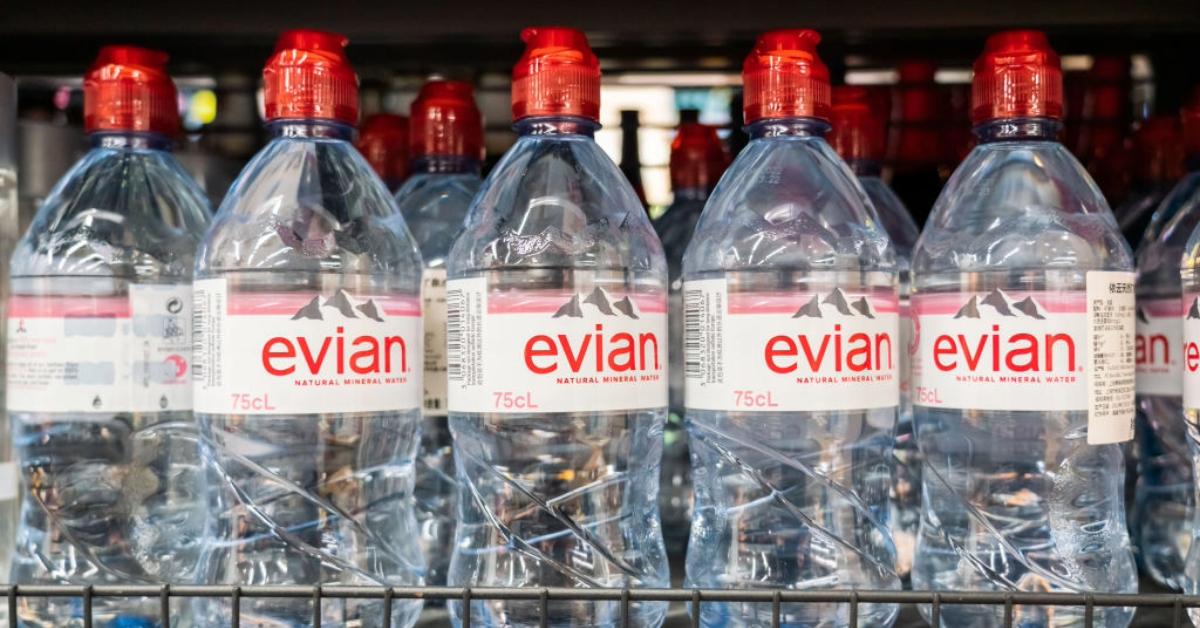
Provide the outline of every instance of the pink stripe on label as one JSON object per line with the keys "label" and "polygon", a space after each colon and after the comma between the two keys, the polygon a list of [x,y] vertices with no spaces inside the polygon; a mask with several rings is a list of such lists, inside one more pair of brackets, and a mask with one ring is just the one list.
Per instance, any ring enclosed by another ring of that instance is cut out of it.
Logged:
{"label": "pink stripe on label", "polygon": [[[318,307],[322,310],[334,309],[334,305],[330,303],[331,296],[312,293],[229,293],[226,309],[228,315],[245,316],[294,316],[304,308],[312,306],[314,299],[318,300]],[[351,307],[360,314],[373,303],[383,315],[403,317],[421,317],[421,305],[419,297],[403,295],[378,295],[362,296],[345,293]]]}
{"label": "pink stripe on label", "polygon": [[127,297],[47,296],[36,296],[14,295],[8,300],[8,318],[62,318],[71,317],[82,318],[86,317],[97,318],[129,318],[132,312]]}
{"label": "pink stripe on label", "polygon": [[[828,305],[830,294],[825,292],[773,293],[748,292],[728,294],[728,310],[729,314],[748,315],[766,315],[793,314],[816,298],[819,303]],[[854,303],[866,298],[873,313],[894,314],[901,310],[895,293],[886,292],[869,294],[859,293],[843,293],[844,299],[852,308]]]}
{"label": "pink stripe on label", "polygon": [[487,296],[488,314],[547,314],[552,315],[564,308],[572,309],[576,304],[582,310],[597,308],[606,301],[608,308],[619,311],[621,307],[620,303],[627,297],[634,305],[635,313],[656,314],[663,314],[667,312],[666,294],[656,293],[636,293],[632,294],[604,293],[603,299],[597,298],[593,299],[591,293],[575,293],[564,291],[513,291],[511,292],[490,292]]}
{"label": "pink stripe on label", "polygon": [[1182,316],[1184,311],[1183,303],[1182,299],[1152,299],[1137,302],[1137,306],[1150,316],[1160,318],[1176,318]]}
{"label": "pink stripe on label", "polygon": [[[1031,298],[1039,313],[1062,314],[1085,314],[1087,310],[1086,292],[1082,291],[1062,292],[1034,291],[1009,292],[1001,292],[1004,304],[1011,309]],[[915,313],[922,316],[954,316],[970,305],[972,298],[975,298],[975,306],[984,310],[992,308],[984,301],[992,297],[998,302],[1000,297],[993,297],[993,292],[965,293],[919,294],[912,296],[912,308]]]}

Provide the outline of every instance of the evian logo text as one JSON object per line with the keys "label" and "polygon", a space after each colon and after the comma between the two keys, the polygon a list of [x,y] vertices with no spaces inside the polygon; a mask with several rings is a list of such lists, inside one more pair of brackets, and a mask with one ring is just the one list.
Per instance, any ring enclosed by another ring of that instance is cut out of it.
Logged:
{"label": "evian logo text", "polygon": [[1074,373],[1079,370],[1076,340],[1070,333],[1050,332],[1030,333],[1023,323],[1027,321],[1045,321],[1047,317],[1040,306],[1031,295],[1015,302],[999,289],[995,289],[982,299],[972,295],[954,316],[954,320],[971,319],[993,322],[981,331],[937,334],[932,341],[932,359],[934,367],[943,372],[966,370],[973,373],[981,371],[999,373],[1059,372]]}
{"label": "evian logo text", "polygon": [[[658,334],[651,331],[633,333],[626,331],[609,332],[602,322],[597,322],[589,333],[548,333],[531,335],[524,343],[524,365],[530,372],[540,375],[548,375],[566,371],[576,374],[586,371],[601,373],[632,373],[661,370]],[[640,318],[636,305],[628,296],[614,302],[604,289],[597,287],[585,297],[576,293],[552,314],[551,319],[575,319],[607,317],[636,320]]]}
{"label": "evian logo text", "polygon": [[[1184,344],[1184,368],[1190,373],[1195,373],[1200,372],[1200,338],[1190,333],[1185,339]],[[1200,297],[1193,297],[1185,316],[1185,325],[1189,327],[1197,325],[1200,325]],[[1198,321],[1194,323],[1191,321]]]}
{"label": "evian logo text", "polygon": [[[763,351],[763,359],[770,370],[779,374],[789,374],[801,369],[816,373],[831,365],[834,372],[859,372],[893,369],[893,348],[890,334],[856,332],[845,334],[841,324],[834,324],[832,332],[817,334],[776,335],[767,339]],[[792,315],[792,319],[875,319],[875,314],[866,298],[862,297],[850,303],[840,289],[836,288],[824,298],[816,294]]]}
{"label": "evian logo text", "polygon": [[[402,336],[379,333],[361,333],[347,337],[344,325],[337,325],[333,334],[321,336],[301,335],[290,336],[282,335],[272,336],[263,343],[260,353],[262,366],[269,375],[284,377],[300,374],[316,375],[385,375],[406,373],[408,369],[408,344]],[[357,304],[345,290],[338,290],[335,294],[322,302],[320,295],[315,297],[292,316],[291,320],[327,320],[326,315],[343,319],[369,320],[378,323],[384,322],[382,309],[372,300]]]}

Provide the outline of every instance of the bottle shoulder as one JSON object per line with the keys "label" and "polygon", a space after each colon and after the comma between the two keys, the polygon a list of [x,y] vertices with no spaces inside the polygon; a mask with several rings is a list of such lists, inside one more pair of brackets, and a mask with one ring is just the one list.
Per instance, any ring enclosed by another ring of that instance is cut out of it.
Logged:
{"label": "bottle shoulder", "polygon": [[482,269],[531,268],[626,269],[635,273],[666,274],[662,247],[632,187],[612,161],[590,137],[576,135],[524,135],[491,171],[473,201],[461,236],[455,241],[448,265],[451,276],[458,276]]}
{"label": "bottle shoulder", "polygon": [[895,250],[897,258],[910,259],[912,252],[920,233],[919,227],[899,196],[878,176],[862,176],[859,180],[878,215],[881,224],[888,235]]}
{"label": "bottle shoulder", "polygon": [[253,157],[231,187],[201,247],[197,262],[198,275],[238,270],[266,270],[373,274],[419,268],[420,260],[414,240],[385,185],[351,144],[336,138],[276,138]]}
{"label": "bottle shoulder", "polygon": [[1103,195],[1076,159],[1060,143],[1048,141],[989,142],[976,146],[950,178],[924,228],[913,254],[914,272],[924,274],[1050,269],[1077,270],[1133,270],[1133,256]]}
{"label": "bottle shoulder", "polygon": [[11,275],[16,276],[47,276],[52,275],[117,276],[150,281],[190,277],[195,249],[210,221],[211,209],[203,192],[170,152],[155,149],[97,147],[88,151],[57,183],[35,214],[12,254]]}
{"label": "bottle shoulder", "polygon": [[481,178],[473,174],[422,173],[410,176],[396,193],[396,200],[400,215],[418,243],[427,266],[442,265],[454,240],[461,231],[471,203],[482,184]]}
{"label": "bottle shoulder", "polygon": [[804,137],[764,138],[753,140],[739,155],[714,190],[697,225],[684,262],[684,275],[715,271],[784,268],[818,270],[896,270],[895,252],[861,183],[823,139],[815,136]]}
{"label": "bottle shoulder", "polygon": [[1174,292],[1178,289],[1180,277],[1179,273],[1185,252],[1189,250],[1189,241],[1193,233],[1200,224],[1200,172],[1193,172],[1184,177],[1163,199],[1157,207],[1147,230],[1147,236],[1138,247],[1137,260],[1139,289],[1148,292],[1164,290]]}

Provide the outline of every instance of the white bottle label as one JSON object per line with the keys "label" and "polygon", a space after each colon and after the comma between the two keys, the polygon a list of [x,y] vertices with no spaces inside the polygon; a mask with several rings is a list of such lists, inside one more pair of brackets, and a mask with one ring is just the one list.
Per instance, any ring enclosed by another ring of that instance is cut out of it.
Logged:
{"label": "white bottle label", "polygon": [[863,410],[898,406],[899,396],[898,302],[894,290],[865,293],[845,292],[838,288],[812,293],[745,292],[729,294],[725,278],[684,282],[685,405],[690,409],[729,411],[771,411],[775,412]]}
{"label": "white bottle label", "polygon": [[1135,385],[1133,273],[1088,271],[1086,292],[1006,292],[998,289],[979,293],[920,294],[913,297],[915,342],[912,363],[915,405],[945,408],[1008,411],[1086,411],[1089,415],[1088,443],[1099,444],[1124,441],[1132,437]]}
{"label": "white bottle label", "polygon": [[8,338],[7,407],[12,412],[153,412],[190,410],[192,404],[190,374],[191,342],[191,287],[187,285],[131,284],[127,296],[113,297],[13,295],[8,307]]}
{"label": "white bottle label", "polygon": [[591,285],[579,292],[519,290],[503,292],[489,289],[485,278],[451,279],[447,286],[447,330],[449,402],[451,412],[494,413],[579,412],[621,411],[664,408],[667,403],[667,308],[665,293],[622,293]]}
{"label": "white bottle label", "polygon": [[446,345],[446,268],[429,268],[424,271],[422,282],[422,301],[424,321],[424,415],[430,417],[447,416],[447,385],[446,378],[447,368]]}
{"label": "white bottle label", "polygon": [[224,278],[198,280],[195,284],[195,365],[195,412],[217,414],[292,414],[398,412],[422,407],[421,364],[423,331],[419,298],[412,296],[352,294],[342,289],[331,294],[293,293],[230,292]]}
{"label": "white bottle label", "polygon": [[1184,295],[1182,319],[1183,323],[1182,376],[1183,400],[1184,406],[1193,417],[1200,412],[1200,293],[1191,293]]}
{"label": "white bottle label", "polygon": [[1137,392],[1143,395],[1178,396],[1182,394],[1181,352],[1183,347],[1182,338],[1181,300],[1177,298],[1140,300],[1137,304],[1136,342]]}

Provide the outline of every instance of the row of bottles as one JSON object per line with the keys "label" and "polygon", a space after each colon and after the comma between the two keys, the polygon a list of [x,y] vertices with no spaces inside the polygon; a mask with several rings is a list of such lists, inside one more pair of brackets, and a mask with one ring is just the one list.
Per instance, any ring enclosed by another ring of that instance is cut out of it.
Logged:
{"label": "row of bottles", "polygon": [[[531,27],[513,74],[513,115],[519,140],[482,180],[482,122],[469,84],[438,80],[423,87],[406,126],[387,120],[386,134],[408,136],[407,178],[394,196],[353,143],[358,85],[341,36],[308,30],[284,33],[262,75],[270,141],[247,165],[210,222],[206,201],[168,152],[179,115],[164,55],[131,47],[105,48],[85,80],[86,125],[94,147],[50,195],[13,257],[7,397],[23,485],[14,582],[308,584],[620,587],[668,587],[667,546],[687,546],[686,586],[703,588],[920,589],[1131,592],[1138,586],[1122,497],[1122,443],[1133,435],[1136,318],[1179,323],[1172,346],[1184,352],[1184,295],[1197,293],[1196,183],[1185,177],[1149,221],[1157,240],[1134,257],[1099,189],[1059,139],[1063,107],[1060,61],[1041,32],[1011,31],[990,37],[976,66],[971,112],[977,143],[929,203],[924,232],[882,177],[888,162],[884,106],[869,89],[831,86],[814,30],[771,31],[758,39],[743,68],[747,145],[731,162],[714,129],[686,117],[671,151],[675,204],[652,224],[634,187],[597,144],[601,68],[581,31]],[[1143,432],[1138,506],[1142,557],[1170,585],[1193,589],[1181,540],[1196,533],[1185,500],[1184,407],[1194,416],[1185,352],[1168,393],[1137,389]],[[550,600],[486,600],[474,599],[470,617],[486,625],[609,625],[622,616],[617,602]],[[947,146],[939,133],[900,152],[931,152],[910,170],[892,161],[892,184],[928,193],[945,174]],[[242,622],[304,626],[314,618],[311,599],[246,598]],[[915,138],[926,130],[931,69],[913,66],[901,75],[900,105]],[[378,625],[383,601],[328,599],[322,603],[322,625]],[[704,626],[770,623],[770,605],[713,601],[701,607]],[[81,610],[72,600],[21,598],[22,622],[48,626],[75,623]],[[158,600],[96,600],[100,622],[152,626]],[[851,620],[844,604],[783,604],[783,623],[840,626]],[[1023,605],[1011,611],[1022,626],[1083,622],[1084,610]],[[960,605],[942,609],[942,625],[1003,625],[1005,609]],[[197,626],[229,623],[228,600],[183,601],[179,613]],[[660,625],[667,605],[633,601],[631,624]],[[857,613],[871,625],[892,625],[897,605],[871,602]],[[391,625],[413,625],[422,605],[396,600]],[[1093,614],[1100,625],[1126,626],[1131,610],[1104,607]],[[454,601],[450,617],[462,624],[464,602]]]}

